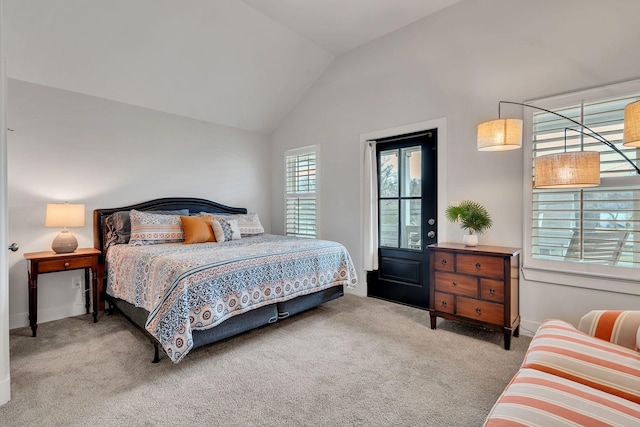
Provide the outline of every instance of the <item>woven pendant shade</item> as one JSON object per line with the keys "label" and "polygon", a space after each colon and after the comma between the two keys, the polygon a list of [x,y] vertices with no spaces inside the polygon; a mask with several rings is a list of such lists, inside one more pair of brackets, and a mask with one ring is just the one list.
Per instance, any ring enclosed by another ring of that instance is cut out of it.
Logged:
{"label": "woven pendant shade", "polygon": [[522,147],[522,120],[516,119],[498,119],[479,124],[477,128],[477,149],[480,151],[500,151],[516,149]]}
{"label": "woven pendant shade", "polygon": [[640,100],[629,104],[625,108],[624,121],[623,144],[624,146],[633,147],[640,147]]}
{"label": "woven pendant shade", "polygon": [[557,188],[578,188],[598,186],[600,183],[600,153],[592,151],[582,151],[578,152],[567,152],[543,156],[535,158],[535,177],[534,188],[540,188],[550,189]]}

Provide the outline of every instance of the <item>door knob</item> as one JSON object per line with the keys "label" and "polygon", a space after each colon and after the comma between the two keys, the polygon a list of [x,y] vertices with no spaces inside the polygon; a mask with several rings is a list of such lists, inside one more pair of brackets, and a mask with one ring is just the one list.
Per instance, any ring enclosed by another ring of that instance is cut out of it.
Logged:
{"label": "door knob", "polygon": [[19,249],[19,245],[18,244],[14,242],[7,248],[13,252],[15,252]]}

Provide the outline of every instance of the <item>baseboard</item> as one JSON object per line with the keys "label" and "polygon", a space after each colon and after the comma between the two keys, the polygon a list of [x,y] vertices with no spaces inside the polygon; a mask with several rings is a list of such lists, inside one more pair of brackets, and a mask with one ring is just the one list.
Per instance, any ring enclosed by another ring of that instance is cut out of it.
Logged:
{"label": "baseboard", "polygon": [[[50,308],[42,310],[38,310],[38,324],[69,317],[72,317],[85,314],[85,309],[84,305],[70,305]],[[14,314],[9,316],[9,329],[12,329],[29,326],[29,316],[27,311],[22,313]]]}
{"label": "baseboard", "polygon": [[9,374],[6,379],[0,382],[0,405],[3,405],[9,401],[11,397],[10,388],[10,383],[11,383]]}
{"label": "baseboard", "polygon": [[541,325],[541,323],[524,320],[521,320],[520,327],[520,333],[525,336],[532,337],[533,337],[535,333]]}
{"label": "baseboard", "polygon": [[345,286],[344,289],[345,294],[357,295],[358,296],[365,297],[367,296],[367,292],[366,287],[358,286],[354,289],[355,288],[349,288]]}
{"label": "baseboard", "polygon": [[29,324],[28,317],[28,313],[24,313],[14,314],[9,316],[9,329],[15,329],[21,327],[28,326]]}

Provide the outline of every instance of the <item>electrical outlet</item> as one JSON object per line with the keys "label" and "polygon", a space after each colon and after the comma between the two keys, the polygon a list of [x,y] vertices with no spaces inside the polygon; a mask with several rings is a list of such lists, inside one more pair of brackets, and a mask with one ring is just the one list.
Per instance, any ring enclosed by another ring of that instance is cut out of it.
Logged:
{"label": "electrical outlet", "polygon": [[81,277],[77,276],[79,277],[72,277],[72,288],[75,289],[81,289],[82,283]]}

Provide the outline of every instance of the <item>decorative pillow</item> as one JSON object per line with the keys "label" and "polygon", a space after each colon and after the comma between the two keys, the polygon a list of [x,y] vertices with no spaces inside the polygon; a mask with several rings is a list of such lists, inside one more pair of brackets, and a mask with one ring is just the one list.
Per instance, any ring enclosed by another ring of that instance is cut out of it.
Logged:
{"label": "decorative pillow", "polygon": [[143,212],[135,210],[130,210],[131,230],[131,237],[128,245],[136,246],[166,243],[182,242],[184,239],[184,232],[181,220],[179,215],[167,215],[148,212]]}
{"label": "decorative pillow", "polygon": [[218,242],[224,242],[225,240],[225,234],[223,229],[219,221],[214,219],[211,223],[212,229],[214,233],[215,239]]}
{"label": "decorative pillow", "polygon": [[236,220],[226,220],[230,227],[232,232],[232,235],[231,240],[237,240],[241,239],[241,233],[238,226],[238,221]]}
{"label": "decorative pillow", "polygon": [[201,216],[182,216],[180,217],[184,231],[184,235],[185,239],[183,243],[188,244],[210,242],[215,242],[216,240],[211,224],[213,220],[213,215],[205,215]]}
{"label": "decorative pillow", "polygon": [[254,212],[251,212],[247,214],[239,214],[227,215],[217,214],[214,216],[217,220],[221,218],[228,221],[231,220],[237,220],[238,224],[238,228],[240,232],[241,236],[246,236],[262,234],[264,233],[264,229],[259,220],[258,214]]}
{"label": "decorative pillow", "polygon": [[[125,244],[129,242],[131,232],[130,211],[119,211],[110,215],[105,218],[105,224],[106,236],[105,247],[107,248],[112,245],[117,244]],[[189,215],[188,209],[183,209],[181,210],[168,210],[152,211],[156,214],[171,215]]]}
{"label": "decorative pillow", "polygon": [[232,240],[233,234],[233,230],[230,225],[229,222],[223,219],[218,219],[218,221],[223,231],[224,235],[224,241],[228,241]]}
{"label": "decorative pillow", "polygon": [[129,242],[131,230],[129,211],[119,211],[110,215],[105,218],[106,239],[105,244],[106,248],[116,244],[125,244]]}
{"label": "decorative pillow", "polygon": [[[233,240],[236,240],[240,238],[239,232],[237,231],[235,233],[233,228],[229,221],[221,218],[212,221],[212,228],[217,242],[221,242]],[[237,233],[237,237],[233,237]],[[236,226],[236,231],[237,229],[237,224]]]}
{"label": "decorative pillow", "polygon": [[592,310],[581,318],[579,324],[578,329],[592,336],[635,350],[638,348],[638,344],[636,335],[640,326],[640,310]]}

